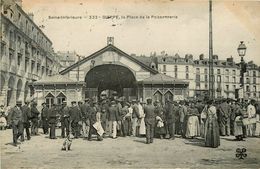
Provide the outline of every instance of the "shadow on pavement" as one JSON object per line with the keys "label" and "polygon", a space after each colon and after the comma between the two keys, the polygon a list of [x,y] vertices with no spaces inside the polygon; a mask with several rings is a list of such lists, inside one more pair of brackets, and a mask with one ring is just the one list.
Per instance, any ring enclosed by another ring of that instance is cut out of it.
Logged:
{"label": "shadow on pavement", "polygon": [[201,147],[205,147],[205,142],[203,138],[199,138],[189,139],[186,138],[184,143],[187,144],[188,144]]}
{"label": "shadow on pavement", "polygon": [[135,142],[146,144],[146,140],[132,140]]}

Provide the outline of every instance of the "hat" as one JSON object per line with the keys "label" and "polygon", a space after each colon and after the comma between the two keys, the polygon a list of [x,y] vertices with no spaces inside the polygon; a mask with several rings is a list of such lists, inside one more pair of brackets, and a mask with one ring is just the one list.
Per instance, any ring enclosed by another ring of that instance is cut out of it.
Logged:
{"label": "hat", "polygon": [[111,101],[111,105],[117,103],[115,101]]}
{"label": "hat", "polygon": [[71,104],[75,104],[76,102],[77,101],[72,101]]}
{"label": "hat", "polygon": [[46,103],[44,102],[40,105],[46,105]]}
{"label": "hat", "polygon": [[89,101],[90,99],[89,98],[85,98],[85,102]]}
{"label": "hat", "polygon": [[133,99],[132,102],[136,102],[136,99]]}
{"label": "hat", "polygon": [[22,105],[22,101],[16,101],[16,105]]}

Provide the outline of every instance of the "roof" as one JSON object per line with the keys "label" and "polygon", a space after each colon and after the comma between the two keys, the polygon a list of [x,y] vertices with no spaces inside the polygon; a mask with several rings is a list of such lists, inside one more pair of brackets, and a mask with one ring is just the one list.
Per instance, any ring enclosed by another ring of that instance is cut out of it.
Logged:
{"label": "roof", "polygon": [[79,82],[72,80],[69,78],[65,76],[59,74],[55,74],[57,75],[47,76],[46,77],[32,83],[34,85],[55,84],[70,84],[85,83],[83,82]]}
{"label": "roof", "polygon": [[141,81],[138,81],[138,83],[147,84],[188,84],[190,83],[180,80],[178,80],[170,76],[164,74],[158,73],[158,74],[150,76],[150,77],[145,79]]}
{"label": "roof", "polygon": [[94,58],[98,56],[107,51],[115,51],[131,60],[132,61],[136,63],[153,74],[159,73],[158,72],[158,71],[151,68],[145,64],[133,57],[124,52],[118,48],[111,44],[108,45],[96,52],[75,63],[72,65],[61,71],[60,74],[62,74],[62,75],[77,67]]}

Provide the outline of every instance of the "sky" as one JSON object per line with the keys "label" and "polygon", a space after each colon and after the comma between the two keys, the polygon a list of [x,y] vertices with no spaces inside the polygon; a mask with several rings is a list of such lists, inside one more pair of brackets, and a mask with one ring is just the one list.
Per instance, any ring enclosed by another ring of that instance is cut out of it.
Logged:
{"label": "sky", "polygon": [[[51,39],[55,51],[76,51],[79,55],[87,56],[107,45],[107,37],[114,37],[114,45],[129,54],[144,55],[149,56],[151,52],[155,52],[159,55],[163,50],[169,55],[175,55],[177,52],[182,58],[186,54],[193,54],[194,58],[198,58],[201,53],[208,57],[209,39],[209,6],[208,1],[157,0],[94,0],[23,0],[23,7],[25,11],[34,13],[34,21],[39,25],[43,25],[42,31]],[[240,41],[244,41],[247,47],[247,52],[245,58],[246,62],[253,60],[256,64],[260,65],[260,1],[223,1],[213,1],[213,53],[219,56],[220,59],[225,59],[232,56],[236,62],[240,61],[237,50]],[[67,16],[82,17],[82,19],[55,19],[59,16]],[[170,16],[173,18],[159,19],[151,18],[151,16]],[[121,19],[102,19],[104,17],[118,15]],[[129,17],[138,16],[137,20]],[[139,18],[143,16],[146,18]],[[120,17],[125,16],[125,18]]]}

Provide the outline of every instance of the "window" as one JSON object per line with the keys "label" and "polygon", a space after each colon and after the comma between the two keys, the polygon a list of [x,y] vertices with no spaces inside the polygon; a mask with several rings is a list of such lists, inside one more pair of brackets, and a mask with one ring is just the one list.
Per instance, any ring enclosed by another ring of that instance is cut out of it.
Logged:
{"label": "window", "polygon": [[226,75],[229,75],[229,69],[226,69],[225,71]]}
{"label": "window", "polygon": [[19,48],[21,45],[21,37],[19,36],[17,38]]}
{"label": "window", "polygon": [[220,74],[220,69],[217,69],[217,74]]}
{"label": "window", "polygon": [[39,73],[40,69],[40,64],[38,62],[37,67],[37,75]]}
{"label": "window", "polygon": [[186,79],[189,79],[189,75],[190,74],[186,73]]}
{"label": "window", "polygon": [[205,89],[208,89],[208,83],[205,83]]}
{"label": "window", "polygon": [[42,76],[43,76],[45,71],[44,70],[44,66],[42,66]]}
{"label": "window", "polygon": [[236,85],[233,85],[233,89],[235,92],[236,86]]}
{"label": "window", "polygon": [[221,82],[221,76],[219,74],[217,77],[217,82]]}
{"label": "window", "polygon": [[51,93],[47,93],[49,94],[45,97],[45,102],[47,107],[50,108],[51,108],[54,103],[54,97]]}
{"label": "window", "polygon": [[20,66],[22,61],[22,55],[18,53],[18,56],[17,65]]}
{"label": "window", "polygon": [[29,59],[25,59],[25,71],[26,73],[28,69]]}
{"label": "window", "polygon": [[204,70],[204,74],[208,74],[208,69],[206,67]]}
{"label": "window", "polygon": [[236,83],[236,77],[232,77],[233,80],[231,81],[234,83]]}
{"label": "window", "polygon": [[32,61],[31,64],[31,73],[35,72],[34,71],[34,69],[35,61]]}
{"label": "window", "polygon": [[246,92],[250,92],[250,90],[249,86],[246,86]]}
{"label": "window", "polygon": [[229,83],[229,76],[225,76],[225,82]]}
{"label": "window", "polygon": [[178,70],[178,68],[176,64],[174,70],[175,68],[175,72],[179,71]]}
{"label": "window", "polygon": [[166,72],[166,65],[163,65],[163,71]]}
{"label": "window", "polygon": [[256,92],[256,86],[253,86],[253,91]]}
{"label": "window", "polygon": [[200,79],[200,74],[196,74],[196,81],[198,81],[199,83]]}
{"label": "window", "polygon": [[229,91],[229,85],[226,85],[226,90]]}
{"label": "window", "polygon": [[196,68],[196,74],[200,74],[200,68]]}
{"label": "window", "polygon": [[246,83],[250,84],[250,79],[248,78],[246,78]]}
{"label": "window", "polygon": [[196,82],[196,89],[200,89],[200,85],[201,83],[200,82]]}
{"label": "window", "polygon": [[256,74],[256,71],[253,71],[253,75],[255,78]]}
{"label": "window", "polygon": [[60,106],[63,102],[64,101],[66,101],[66,97],[63,93],[59,93],[59,95],[57,97],[57,102]]}
{"label": "window", "polygon": [[189,66],[186,66],[186,72],[189,72]]}
{"label": "window", "polygon": [[236,70],[232,70],[232,74],[235,75],[236,75]]}
{"label": "window", "polygon": [[208,75],[205,75],[205,82],[208,82]]}
{"label": "window", "polygon": [[253,84],[256,84],[256,78],[254,76],[253,80]]}

